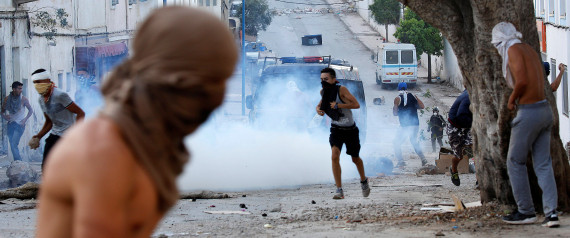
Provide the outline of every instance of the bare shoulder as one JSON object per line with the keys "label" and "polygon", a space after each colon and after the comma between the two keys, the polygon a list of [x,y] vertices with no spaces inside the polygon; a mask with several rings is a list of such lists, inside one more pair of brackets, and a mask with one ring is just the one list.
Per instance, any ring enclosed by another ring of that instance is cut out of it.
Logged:
{"label": "bare shoulder", "polygon": [[64,136],[58,141],[56,145],[50,153],[46,167],[46,174],[61,174],[63,168],[73,174],[68,174],[68,176],[109,176],[113,173],[124,174],[120,177],[126,176],[135,164],[134,156],[121,136],[119,128],[114,122],[107,118],[99,117],[81,122],[69,129]]}

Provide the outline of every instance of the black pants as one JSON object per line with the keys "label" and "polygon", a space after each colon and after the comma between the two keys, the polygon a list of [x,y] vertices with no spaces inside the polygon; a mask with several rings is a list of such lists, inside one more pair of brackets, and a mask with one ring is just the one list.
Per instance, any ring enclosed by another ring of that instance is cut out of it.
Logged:
{"label": "black pants", "polygon": [[60,138],[60,136],[52,134],[51,134],[46,138],[45,143],[45,145],[43,155],[43,160],[41,166],[43,172],[44,164],[45,164],[47,160],[46,160],[50,151]]}

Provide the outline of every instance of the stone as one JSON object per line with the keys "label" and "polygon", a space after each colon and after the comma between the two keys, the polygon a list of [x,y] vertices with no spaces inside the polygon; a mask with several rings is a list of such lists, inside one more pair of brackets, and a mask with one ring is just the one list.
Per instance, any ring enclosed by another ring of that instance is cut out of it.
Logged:
{"label": "stone", "polygon": [[13,161],[7,169],[6,174],[10,181],[10,187],[17,187],[25,184],[29,182],[37,182],[38,178],[39,178],[38,174],[32,167],[29,163],[21,161]]}

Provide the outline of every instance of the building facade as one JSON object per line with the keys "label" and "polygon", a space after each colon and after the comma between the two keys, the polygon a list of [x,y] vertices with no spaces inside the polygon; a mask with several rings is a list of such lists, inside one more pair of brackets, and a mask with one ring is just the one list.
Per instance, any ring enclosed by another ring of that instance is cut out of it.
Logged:
{"label": "building facade", "polygon": [[[559,73],[558,66],[563,63],[563,67],[567,67],[570,57],[570,51],[569,47],[570,41],[570,31],[566,13],[570,10],[566,0],[534,0],[537,28],[539,35],[541,55],[543,61],[549,63],[551,71],[548,80],[552,83]],[[555,93],[560,129],[560,136],[562,141],[568,150],[570,146],[570,124],[569,111],[570,107],[569,100],[569,94],[570,88],[568,82],[568,74],[566,70],[562,76],[562,80],[558,89]]]}
{"label": "building facade", "polygon": [[[27,144],[30,138],[40,130],[45,120],[38,103],[39,96],[30,81],[30,73],[42,67],[51,73],[52,80],[59,89],[68,93],[86,112],[88,117],[94,115],[103,102],[97,89],[113,67],[128,57],[130,47],[137,25],[143,21],[153,9],[169,5],[181,5],[198,7],[210,12],[228,23],[229,11],[228,0],[25,0],[0,0],[0,74],[1,84],[0,97],[4,98],[11,90],[10,86],[15,80],[24,83],[24,94],[30,101],[35,113],[28,122],[20,143],[20,151],[24,161],[41,161],[42,150],[29,150]],[[5,131],[6,121],[2,120],[0,143],[0,156],[7,155],[11,157]],[[77,71],[85,71],[91,77],[85,78],[77,77]],[[81,97],[88,94],[94,97]],[[86,92],[98,92],[91,95]]]}

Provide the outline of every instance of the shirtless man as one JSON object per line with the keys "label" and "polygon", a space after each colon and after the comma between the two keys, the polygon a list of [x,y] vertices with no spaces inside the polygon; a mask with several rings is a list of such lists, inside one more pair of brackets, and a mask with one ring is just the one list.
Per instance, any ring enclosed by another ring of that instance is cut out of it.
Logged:
{"label": "shirtless man", "polygon": [[101,89],[105,99],[105,106],[97,116],[72,127],[50,153],[40,190],[37,230],[37,237],[150,237],[157,224],[178,199],[176,179],[190,157],[184,145],[184,137],[196,129],[223,100],[226,79],[232,75],[237,59],[237,49],[228,28],[214,16],[209,13],[190,8],[177,6],[161,8],[152,13],[138,29],[133,44],[134,54],[114,70]]}
{"label": "shirtless man", "polygon": [[508,101],[508,110],[517,110],[516,116],[511,123],[511,133],[507,161],[507,168],[514,197],[517,203],[518,210],[503,218],[503,221],[512,224],[528,224],[533,223],[537,220],[531,195],[526,164],[528,153],[531,152],[534,168],[540,187],[543,192],[542,196],[545,219],[541,225],[548,227],[559,227],[559,221],[556,210],[557,204],[557,189],[553,173],[552,160],[550,154],[550,139],[553,120],[552,112],[549,104],[545,98],[545,82],[542,63],[538,54],[530,45],[521,42],[522,34],[516,31],[515,27],[511,23],[501,22],[492,29],[492,42],[503,59],[503,74],[508,84],[513,90]]}

